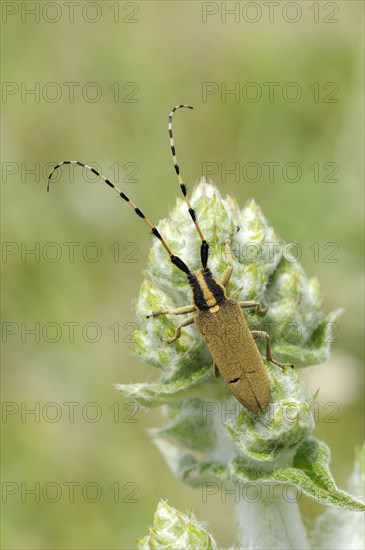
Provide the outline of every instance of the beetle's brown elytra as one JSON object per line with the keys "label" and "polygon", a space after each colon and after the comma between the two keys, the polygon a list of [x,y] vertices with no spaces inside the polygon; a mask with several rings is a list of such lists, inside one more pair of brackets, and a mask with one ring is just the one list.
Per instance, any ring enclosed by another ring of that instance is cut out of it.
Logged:
{"label": "beetle's brown elytra", "polygon": [[152,312],[147,318],[163,315],[181,315],[195,312],[196,315],[186,318],[176,329],[174,337],[165,341],[170,344],[180,337],[182,328],[194,323],[201,334],[213,358],[213,369],[215,375],[221,374],[236,399],[251,412],[257,414],[266,410],[270,400],[270,387],[266,366],[255,342],[257,338],[266,338],[266,359],[282,368],[286,366],[272,358],[269,335],[262,331],[250,331],[241,308],[255,308],[259,311],[264,312],[260,304],[254,301],[238,301],[227,297],[225,288],[233,271],[233,257],[231,248],[232,234],[226,236],[225,251],[228,265],[219,280],[212,274],[207,266],[209,251],[209,246],[204,237],[195,212],[191,204],[177,160],[172,128],[172,117],[178,108],[194,108],[183,104],[174,107],[168,117],[168,128],[170,144],[175,171],[190,215],[201,241],[200,251],[202,268],[191,272],[183,260],[173,254],[165,240],[154,225],[126,195],[108,179],[92,167],[79,161],[62,161],[54,167],[48,178],[48,191],[52,174],[63,165],[74,164],[87,168],[101,179],[129,204],[150,229],[152,233],[162,244],[174,265],[186,274],[192,293],[192,304],[172,310],[165,309]]}
{"label": "beetle's brown elytra", "polygon": [[[269,381],[264,363],[245,320],[240,306],[236,300],[230,299],[225,299],[214,314],[206,311],[199,311],[194,320],[206,343],[212,355],[215,364],[235,397],[249,410],[256,413],[263,411],[268,407],[270,396]],[[224,345],[219,344],[223,341]]]}

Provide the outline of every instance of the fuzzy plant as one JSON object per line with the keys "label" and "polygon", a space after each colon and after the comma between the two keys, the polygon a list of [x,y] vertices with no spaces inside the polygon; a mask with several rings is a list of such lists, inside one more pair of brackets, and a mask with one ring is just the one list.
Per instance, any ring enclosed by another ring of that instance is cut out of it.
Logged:
{"label": "fuzzy plant", "polygon": [[[282,369],[266,361],[271,393],[269,407],[259,414],[251,413],[235,399],[222,378],[213,376],[211,355],[195,325],[184,328],[179,339],[169,345],[165,340],[174,336],[181,317],[169,315],[146,319],[151,312],[165,308],[172,309],[192,303],[190,289],[186,276],[173,265],[157,239],[150,250],[145,277],[135,306],[139,329],[135,335],[135,352],[146,362],[161,371],[157,382],[116,385],[123,394],[145,408],[161,407],[166,421],[164,426],[151,430],[151,436],[171,469],[180,480],[200,489],[206,497],[219,489],[229,491],[235,503],[237,522],[237,548],[290,549],[325,548],[327,539],[337,537],[328,528],[333,513],[337,527],[347,517],[361,517],[364,510],[359,481],[350,485],[356,494],[347,493],[337,486],[329,468],[330,450],[326,444],[313,437],[314,423],[313,407],[316,395],[310,395],[301,381],[300,369],[325,362],[329,357],[332,328],[341,310],[335,311],[324,317],[318,280],[307,277],[296,259],[296,244],[289,245],[278,238],[254,200],[250,200],[241,211],[233,197],[222,198],[214,184],[202,181],[193,192],[191,200],[210,249],[208,266],[218,279],[227,265],[224,243],[228,234],[232,232],[233,272],[227,287],[227,296],[240,301],[252,300],[261,303],[265,310],[244,310],[250,330],[265,330],[270,336],[273,357],[280,362],[296,366]],[[182,514],[162,501],[156,510],[155,523],[148,536],[140,541],[140,548],[216,548],[214,540],[190,513]],[[174,252],[186,262],[192,271],[201,268],[199,239],[182,199],[178,201],[169,218],[159,222],[158,229]],[[312,539],[305,529],[297,503],[301,494],[333,508],[318,524]],[[361,520],[354,520],[359,541],[361,537]],[[264,347],[257,341],[261,354],[265,353]],[[184,545],[179,546],[184,533]]]}

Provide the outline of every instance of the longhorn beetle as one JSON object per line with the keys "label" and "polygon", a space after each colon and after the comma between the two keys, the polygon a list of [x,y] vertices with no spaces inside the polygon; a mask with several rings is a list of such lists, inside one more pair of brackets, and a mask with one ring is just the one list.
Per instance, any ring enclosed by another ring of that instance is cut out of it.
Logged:
{"label": "longhorn beetle", "polygon": [[215,376],[222,375],[236,399],[250,411],[257,414],[267,409],[270,398],[270,389],[268,377],[263,359],[255,343],[255,339],[266,338],[266,359],[281,368],[287,366],[273,359],[271,354],[270,337],[266,332],[256,330],[250,331],[241,308],[255,308],[259,312],[266,312],[259,303],[254,301],[239,301],[227,297],[225,288],[233,271],[233,257],[231,247],[233,232],[228,235],[225,242],[225,252],[228,264],[219,281],[211,272],[207,266],[209,248],[189,199],[186,185],[183,180],[177,160],[172,128],[172,118],[176,110],[182,108],[194,108],[187,105],[178,105],[173,108],[168,117],[168,131],[174,167],[189,213],[201,240],[200,254],[202,267],[192,273],[185,263],[177,256],[173,254],[168,245],[155,226],[129,198],[109,180],[92,167],[79,161],[62,161],[54,167],[48,178],[47,192],[53,173],[63,165],[76,164],[89,170],[101,179],[132,207],[137,215],[143,219],[154,235],[162,244],[174,265],[186,274],[191,290],[193,304],[172,310],[166,309],[152,312],[147,318],[163,315],[178,315],[197,312],[195,316],[188,317],[177,327],[174,337],[164,341],[170,344],[180,337],[182,328],[195,323],[205,342],[213,358],[213,372]]}

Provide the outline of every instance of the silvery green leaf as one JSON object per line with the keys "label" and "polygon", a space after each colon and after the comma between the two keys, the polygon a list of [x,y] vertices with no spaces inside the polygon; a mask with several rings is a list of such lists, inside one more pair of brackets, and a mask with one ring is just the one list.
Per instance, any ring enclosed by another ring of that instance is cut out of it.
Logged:
{"label": "silvery green leaf", "polygon": [[[313,548],[323,550],[329,548],[332,550],[341,550],[345,548],[349,550],[363,550],[365,547],[365,526],[364,515],[354,509],[345,509],[331,508],[321,514],[317,520],[313,536]],[[365,470],[364,466],[365,460],[365,445],[362,448],[357,450],[355,460],[354,469],[350,478],[348,486],[349,493],[353,495],[357,501],[365,501]]]}
{"label": "silvery green leaf", "polygon": [[204,414],[204,403],[199,399],[190,399],[165,407],[165,415],[169,421],[163,428],[154,429],[150,430],[150,435],[155,438],[163,438],[170,439],[194,451],[205,451],[214,448],[216,441],[214,422],[212,417]]}
{"label": "silvery green leaf", "polygon": [[193,456],[181,453],[174,458],[179,458],[179,476],[193,486],[213,480],[218,480],[245,485],[253,483],[258,485],[275,484],[282,484],[286,492],[290,486],[297,487],[296,499],[300,500],[302,493],[319,503],[355,511],[365,511],[365,505],[358,499],[338,488],[329,469],[330,454],[328,446],[314,438],[308,438],[298,450],[295,456],[291,467],[273,468],[266,471],[255,468],[241,456],[237,455],[227,464],[217,461],[197,461]]}
{"label": "silvery green leaf", "polygon": [[184,378],[181,376],[178,378],[162,380],[158,383],[115,384],[114,387],[128,398],[131,398],[139,404],[145,407],[155,407],[178,400],[188,399],[199,395],[205,390],[209,395],[214,389],[214,385],[212,385],[210,369],[205,366],[191,373]]}

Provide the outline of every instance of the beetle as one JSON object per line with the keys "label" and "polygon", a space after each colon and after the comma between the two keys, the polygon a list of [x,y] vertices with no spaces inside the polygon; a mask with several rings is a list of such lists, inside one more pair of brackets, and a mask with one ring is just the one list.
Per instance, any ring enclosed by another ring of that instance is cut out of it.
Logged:
{"label": "beetle", "polygon": [[168,118],[168,131],[175,172],[190,215],[201,240],[200,253],[202,267],[195,271],[191,271],[181,258],[173,253],[159,231],[128,196],[94,168],[79,161],[62,161],[53,168],[48,178],[47,192],[49,191],[52,174],[63,165],[76,164],[89,170],[102,180],[133,208],[135,212],[146,224],[165,249],[172,263],[186,275],[191,290],[192,304],[171,310],[163,309],[151,313],[147,318],[152,318],[162,315],[181,315],[195,312],[195,315],[187,318],[177,326],[174,337],[164,341],[170,344],[179,338],[183,328],[195,323],[213,358],[213,372],[215,376],[221,374],[236,399],[251,412],[257,414],[266,410],[270,400],[270,387],[267,371],[262,357],[254,340],[261,338],[266,338],[266,360],[282,368],[288,366],[272,358],[269,334],[263,331],[249,329],[242,310],[246,308],[255,308],[260,313],[268,311],[255,301],[240,301],[227,297],[226,288],[233,271],[233,256],[231,248],[233,233],[228,234],[225,243],[225,253],[228,264],[220,279],[216,278],[208,267],[209,245],[205,239],[188,195],[186,185],[182,177],[177,160],[172,128],[172,121],[175,111],[181,108],[194,109],[189,105],[180,104],[172,108]]}

